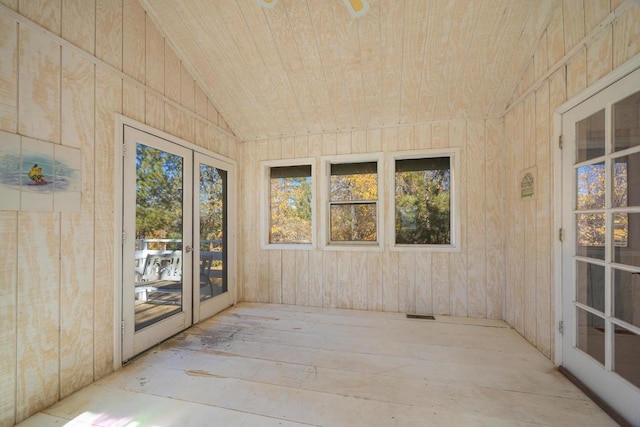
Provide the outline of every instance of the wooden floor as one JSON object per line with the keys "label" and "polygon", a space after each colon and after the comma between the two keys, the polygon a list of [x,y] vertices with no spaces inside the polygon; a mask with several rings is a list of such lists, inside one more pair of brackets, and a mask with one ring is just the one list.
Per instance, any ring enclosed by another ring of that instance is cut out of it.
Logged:
{"label": "wooden floor", "polygon": [[241,426],[302,425],[343,426],[461,426],[476,425],[499,426],[606,426],[616,424],[581,392],[553,368],[553,364],[503,322],[435,316],[436,320],[407,319],[401,314],[364,312],[331,309],[243,303],[182,333],[133,361],[129,365],[23,422],[20,426]]}

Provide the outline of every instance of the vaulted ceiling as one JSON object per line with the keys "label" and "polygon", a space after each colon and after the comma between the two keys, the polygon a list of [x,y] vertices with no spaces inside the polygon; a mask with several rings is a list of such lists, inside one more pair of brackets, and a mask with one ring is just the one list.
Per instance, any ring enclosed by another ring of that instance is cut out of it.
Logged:
{"label": "vaulted ceiling", "polygon": [[352,129],[465,117],[498,117],[505,109],[559,0],[368,0],[371,9],[362,17],[353,17],[343,0],[279,0],[272,9],[263,7],[255,0],[140,0],[146,11],[161,29],[184,63],[203,87],[234,132],[241,140]]}

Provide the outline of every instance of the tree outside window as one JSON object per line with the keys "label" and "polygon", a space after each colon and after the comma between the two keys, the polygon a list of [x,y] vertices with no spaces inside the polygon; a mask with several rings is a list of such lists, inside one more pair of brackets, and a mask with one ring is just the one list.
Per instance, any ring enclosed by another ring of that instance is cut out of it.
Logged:
{"label": "tree outside window", "polygon": [[377,242],[377,218],[378,184],[377,162],[363,162],[361,163],[336,163],[330,165],[330,199],[329,203],[330,225],[330,241],[335,242]]}
{"label": "tree outside window", "polygon": [[407,159],[399,159],[395,161],[395,224],[396,244],[417,245],[451,245],[451,157],[442,157]]}
{"label": "tree outside window", "polygon": [[270,180],[269,197],[270,203],[269,244],[312,244],[312,208],[311,165],[271,167],[269,173]]}

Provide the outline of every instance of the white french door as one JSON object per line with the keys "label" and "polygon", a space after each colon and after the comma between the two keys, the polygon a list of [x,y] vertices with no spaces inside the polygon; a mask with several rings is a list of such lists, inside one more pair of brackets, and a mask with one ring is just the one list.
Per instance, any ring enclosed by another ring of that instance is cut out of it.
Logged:
{"label": "white french door", "polygon": [[614,409],[634,425],[640,424],[640,71],[636,70],[562,115],[562,126],[564,145],[562,166],[562,225],[565,237],[562,243],[562,308],[564,331],[562,338],[562,365],[589,387]]}
{"label": "white french door", "polygon": [[123,178],[122,317],[122,361],[126,360],[198,322],[233,304],[230,255],[228,212],[231,183],[229,173],[232,165],[150,133],[124,125]]}

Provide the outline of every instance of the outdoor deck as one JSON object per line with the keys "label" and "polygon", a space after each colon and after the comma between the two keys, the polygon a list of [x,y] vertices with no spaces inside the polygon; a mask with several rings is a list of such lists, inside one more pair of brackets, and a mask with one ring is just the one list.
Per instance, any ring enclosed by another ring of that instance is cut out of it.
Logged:
{"label": "outdoor deck", "polygon": [[435,316],[435,320],[408,319],[402,314],[243,303],[178,335],[131,362],[128,366],[89,386],[25,421],[20,426],[100,425],[177,426],[250,425],[419,426],[441,425],[452,426],[484,425],[499,426],[605,426],[616,424],[581,392],[555,369],[552,363],[503,322]]}

